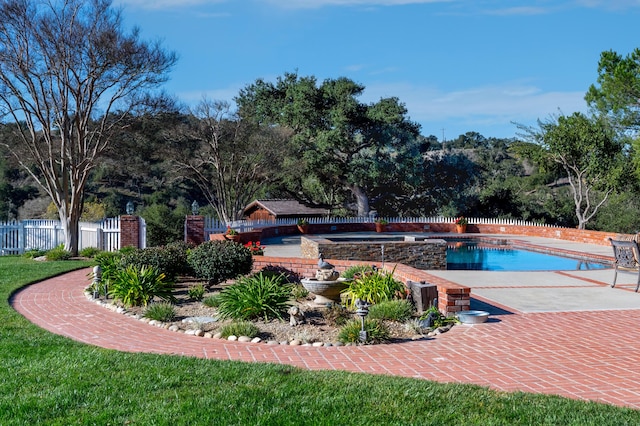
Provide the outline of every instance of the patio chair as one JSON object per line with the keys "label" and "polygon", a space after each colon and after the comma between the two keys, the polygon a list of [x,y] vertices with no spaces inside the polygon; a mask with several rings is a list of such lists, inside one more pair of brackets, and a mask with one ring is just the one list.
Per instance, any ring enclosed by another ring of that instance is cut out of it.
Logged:
{"label": "patio chair", "polygon": [[640,249],[638,243],[634,240],[622,241],[624,240],[616,240],[609,238],[613,249],[615,260],[614,278],[611,287],[615,287],[619,267],[620,268],[638,270],[638,275],[635,291],[637,292],[640,287]]}

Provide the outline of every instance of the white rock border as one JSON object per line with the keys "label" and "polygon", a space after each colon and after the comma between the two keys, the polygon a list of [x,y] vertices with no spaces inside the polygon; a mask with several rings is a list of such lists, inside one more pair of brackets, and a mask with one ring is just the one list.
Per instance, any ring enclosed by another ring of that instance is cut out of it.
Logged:
{"label": "white rock border", "polygon": [[[204,338],[224,340],[243,343],[251,343],[255,344],[263,342],[268,345],[279,345],[302,346],[314,347],[353,346],[360,346],[356,343],[328,342],[318,342],[306,343],[298,339],[293,339],[289,341],[262,340],[258,337],[253,338],[246,336],[230,336],[225,340],[220,333],[205,332],[200,329],[188,329],[182,328],[175,324],[162,322],[155,320],[151,320],[140,315],[129,312],[126,308],[98,299],[94,299],[91,291],[87,288],[84,293],[87,299],[111,311],[128,316],[146,323],[153,326],[171,331]],[[425,335],[416,335],[410,340],[426,340],[450,330],[453,324],[448,325],[429,332]]]}

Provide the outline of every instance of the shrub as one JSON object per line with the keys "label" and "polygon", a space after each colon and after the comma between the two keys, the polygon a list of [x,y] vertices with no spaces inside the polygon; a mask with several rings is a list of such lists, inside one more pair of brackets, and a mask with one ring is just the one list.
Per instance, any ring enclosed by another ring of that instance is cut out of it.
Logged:
{"label": "shrub", "polygon": [[401,299],[399,300],[390,300],[381,302],[370,306],[369,311],[368,318],[374,319],[389,320],[397,321],[401,322],[405,321],[411,317],[413,312],[413,305],[408,299]]}
{"label": "shrub", "polygon": [[120,300],[127,306],[147,306],[150,301],[155,297],[168,301],[174,302],[175,298],[172,293],[174,287],[173,282],[169,281],[164,273],[160,272],[154,267],[141,266],[140,268],[130,265],[125,268],[120,268],[116,271],[116,275],[110,283],[109,294],[116,299]]}
{"label": "shrub", "polygon": [[48,251],[47,251],[45,255],[48,261],[55,261],[68,260],[71,258],[71,254],[69,251],[65,250],[63,244],[57,247]]}
{"label": "shrub", "polygon": [[188,263],[193,270],[196,277],[207,280],[210,285],[217,284],[222,282],[251,272],[253,260],[250,250],[240,244],[226,241],[207,241],[190,251],[188,255]]}
{"label": "shrub", "polygon": [[100,252],[93,258],[100,267],[102,272],[102,285],[109,287],[111,282],[114,280],[118,273],[118,270],[122,268],[121,260],[122,258],[122,254],[118,252]]}
{"label": "shrub", "polygon": [[154,267],[173,279],[177,276],[183,274],[190,274],[191,272],[187,259],[187,255],[189,247],[184,243],[171,243],[166,246],[141,249],[135,250],[123,256],[123,264],[125,267],[131,265],[139,267],[146,266]]}
{"label": "shrub", "polygon": [[436,306],[432,306],[420,316],[420,320],[428,320],[428,327],[435,328],[441,327],[450,324],[454,324],[459,321],[454,317],[447,317],[442,314]]}
{"label": "shrub", "polygon": [[146,309],[144,313],[144,317],[154,320],[165,322],[172,322],[176,315],[175,307],[170,303],[164,302],[158,303],[153,303],[149,305]]}
{"label": "shrub", "polygon": [[354,279],[355,275],[360,276],[373,273],[375,270],[373,266],[364,264],[362,265],[355,265],[348,268],[341,273],[341,277],[348,279]]}
{"label": "shrub", "polygon": [[373,304],[379,303],[383,301],[390,300],[399,295],[404,295],[405,289],[404,284],[393,277],[393,272],[389,273],[385,271],[376,271],[373,273],[364,275],[350,282],[348,288],[341,292],[347,300],[347,306],[354,310],[356,299],[361,299]]}
{"label": "shrub", "polygon": [[[364,329],[367,333],[367,338],[364,344],[372,344],[385,342],[389,340],[390,333],[388,329],[381,320],[373,319],[365,319]],[[338,340],[344,343],[360,343],[360,333],[362,325],[360,320],[352,320],[340,329],[338,336]]]}
{"label": "shrub", "polygon": [[275,265],[268,265],[263,267],[260,272],[266,275],[282,275],[288,283],[299,283],[302,277],[297,272],[293,271],[281,266]]}
{"label": "shrub", "polygon": [[258,327],[252,323],[248,321],[238,321],[236,322],[232,322],[228,324],[223,325],[220,329],[221,337],[226,338],[232,335],[237,337],[244,336],[250,337],[252,338],[257,336],[259,332]]}
{"label": "shrub", "polygon": [[22,256],[25,258],[32,259],[46,255],[46,251],[45,250],[37,249],[32,249],[25,251]]}
{"label": "shrub", "polygon": [[138,250],[136,247],[130,246],[124,246],[126,247],[121,247],[117,252],[124,256],[132,253]]}
{"label": "shrub", "polygon": [[185,215],[190,214],[187,206],[183,204],[179,204],[174,210],[162,203],[152,200],[152,204],[140,210],[140,215],[146,220],[147,240],[148,246],[161,246],[169,244],[173,242],[182,240],[184,237],[184,223]]}
{"label": "shrub", "polygon": [[190,286],[187,291],[189,298],[195,301],[199,301],[203,300],[204,296],[206,290],[202,284],[198,284],[196,285]]}
{"label": "shrub", "polygon": [[308,297],[309,293],[309,292],[305,287],[300,284],[293,284],[291,288],[294,299],[304,299]]}
{"label": "shrub", "polygon": [[206,306],[214,308],[218,307],[220,304],[219,293],[209,296],[203,300],[203,304]]}
{"label": "shrub", "polygon": [[281,319],[291,305],[292,298],[291,285],[282,285],[277,278],[259,274],[249,277],[244,277],[234,284],[221,291],[218,297],[219,301],[218,313],[221,318],[227,318],[247,320],[261,317],[265,319],[276,318]]}
{"label": "shrub", "polygon": [[94,258],[97,254],[101,252],[101,250],[95,247],[87,247],[83,249],[79,252],[80,256],[88,258]]}

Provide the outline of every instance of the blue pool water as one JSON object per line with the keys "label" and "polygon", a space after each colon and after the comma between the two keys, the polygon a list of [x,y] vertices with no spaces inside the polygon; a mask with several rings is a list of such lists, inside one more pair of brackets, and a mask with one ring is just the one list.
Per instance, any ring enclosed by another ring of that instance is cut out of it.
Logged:
{"label": "blue pool water", "polygon": [[489,247],[481,246],[473,242],[459,242],[448,246],[447,253],[447,270],[475,270],[498,271],[538,271],[561,270],[580,270],[603,269],[611,266],[595,262],[581,260],[518,249],[514,249],[508,246]]}

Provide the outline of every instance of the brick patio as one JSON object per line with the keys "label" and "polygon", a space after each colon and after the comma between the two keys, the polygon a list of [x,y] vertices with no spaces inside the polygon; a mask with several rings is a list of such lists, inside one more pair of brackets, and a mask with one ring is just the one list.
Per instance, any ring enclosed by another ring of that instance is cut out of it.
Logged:
{"label": "brick patio", "polygon": [[11,302],[17,311],[42,328],[84,343],[122,351],[172,354],[214,359],[288,364],[312,370],[337,369],[358,372],[404,376],[444,382],[472,383],[503,391],[519,391],[550,394],[635,408],[640,407],[640,310],[495,315],[488,323],[477,325],[457,325],[450,331],[432,339],[396,344],[358,347],[331,347],[279,346],[241,343],[195,337],[157,328],[132,318],[99,307],[84,296],[88,270],[80,270],[25,287],[12,298]]}

